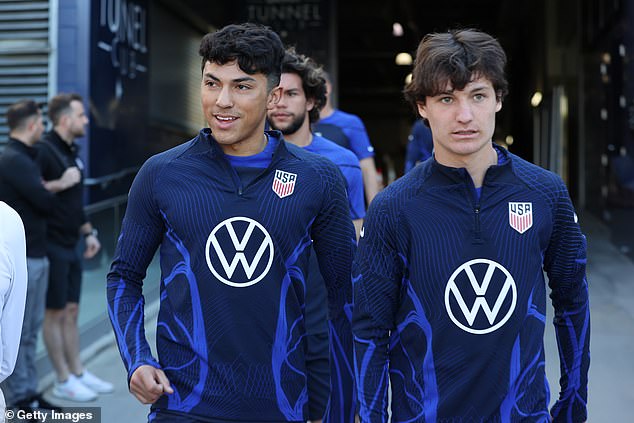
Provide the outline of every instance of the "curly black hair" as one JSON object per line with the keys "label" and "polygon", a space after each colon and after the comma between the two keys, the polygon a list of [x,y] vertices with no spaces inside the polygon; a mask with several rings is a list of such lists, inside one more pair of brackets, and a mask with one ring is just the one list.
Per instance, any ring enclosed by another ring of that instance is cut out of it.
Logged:
{"label": "curly black hair", "polygon": [[284,47],[278,35],[268,27],[251,23],[228,25],[217,31],[205,35],[200,43],[199,54],[202,58],[201,71],[207,62],[216,63],[222,65],[235,60],[242,71],[251,75],[258,73],[264,74],[267,78],[269,90],[280,84],[281,64],[284,53]]}
{"label": "curly black hair", "polygon": [[303,90],[307,99],[312,99],[314,103],[313,109],[309,113],[309,122],[312,124],[318,121],[320,116],[320,112],[326,103],[327,99],[326,78],[325,74],[321,67],[311,58],[296,52],[294,46],[287,49],[282,62],[282,73],[291,73],[296,74],[301,78]]}

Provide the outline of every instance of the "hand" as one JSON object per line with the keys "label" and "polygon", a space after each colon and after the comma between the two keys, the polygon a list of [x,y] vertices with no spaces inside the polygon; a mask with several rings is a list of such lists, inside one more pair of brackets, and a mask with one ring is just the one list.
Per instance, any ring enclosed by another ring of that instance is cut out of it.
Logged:
{"label": "hand", "polygon": [[163,394],[171,394],[174,392],[170,385],[170,383],[165,374],[162,370],[149,365],[142,365],[135,370],[130,380],[130,391],[142,404],[152,404],[158,400]]}
{"label": "hand", "polygon": [[86,247],[83,255],[85,259],[90,259],[94,257],[99,251],[101,247],[101,245],[98,239],[95,235],[91,234],[85,237],[85,241]]}
{"label": "hand", "polygon": [[75,185],[80,182],[81,178],[81,174],[80,170],[76,167],[68,167],[64,172],[60,178],[61,182],[65,188],[63,189],[67,189]]}

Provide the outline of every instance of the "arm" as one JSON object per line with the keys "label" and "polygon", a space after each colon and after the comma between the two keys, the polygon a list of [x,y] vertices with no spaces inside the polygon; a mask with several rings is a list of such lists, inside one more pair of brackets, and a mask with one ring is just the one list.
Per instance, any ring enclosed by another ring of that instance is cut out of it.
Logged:
{"label": "arm", "polygon": [[565,186],[560,180],[561,188],[559,201],[555,206],[553,230],[550,243],[545,256],[544,267],[548,275],[552,301],[555,312],[554,323],[559,348],[561,379],[559,399],[550,411],[554,422],[584,422],[587,418],[587,380],[589,365],[590,320],[586,274],[586,241],[576,220],[576,216]]}
{"label": "arm", "polygon": [[388,343],[390,332],[394,327],[394,317],[400,295],[400,285],[402,269],[394,240],[394,226],[390,221],[390,216],[383,197],[379,196],[369,209],[365,222],[356,257],[353,263],[353,285],[354,305],[352,326],[354,338],[355,362],[355,374],[359,407],[359,415],[363,423],[387,423],[389,366]]}
{"label": "arm", "polygon": [[45,189],[53,193],[60,192],[70,188],[80,182],[81,178],[81,173],[77,167],[71,167],[66,169],[60,178],[55,180],[45,181],[43,183]]}
{"label": "arm", "polygon": [[369,205],[380,190],[378,179],[378,175],[373,157],[367,157],[360,160],[360,166],[362,171],[365,194],[367,204]]}
{"label": "arm", "polygon": [[351,115],[348,125],[343,128],[344,132],[348,137],[350,141],[350,148],[355,154],[359,160],[362,171],[366,202],[369,205],[381,188],[378,181],[378,175],[374,159],[374,149],[371,144],[368,134],[362,120],[357,116]]}
{"label": "arm", "polygon": [[365,210],[364,189],[363,178],[359,162],[351,153],[351,159],[354,160],[355,166],[342,166],[341,168],[346,179],[346,186],[351,216],[355,230],[357,242],[358,242],[361,228],[363,224],[363,219],[365,216]]}
{"label": "arm", "polygon": [[[142,287],[147,268],[161,240],[164,229],[164,225],[153,197],[153,188],[156,174],[145,164],[135,179],[130,191],[128,204],[111,269],[107,277],[107,294],[109,315],[117,341],[120,353],[127,371],[131,390],[142,385],[136,383],[139,375],[148,373],[140,367],[146,364],[160,371],[160,365],[152,356],[144,331],[144,299],[142,293]],[[141,401],[152,399],[155,394],[151,388],[148,392],[132,391]],[[134,374],[138,368],[140,373]],[[143,376],[144,382],[148,378]],[[149,378],[154,376],[150,373]]]}
{"label": "arm", "polygon": [[9,162],[4,162],[6,168],[1,170],[3,179],[17,191],[34,209],[43,214],[47,214],[50,210],[54,203],[55,198],[53,194],[47,191],[42,185],[40,171],[36,163],[24,155],[19,155]]}
{"label": "arm", "polygon": [[352,342],[350,315],[352,300],[352,290],[350,274],[351,264],[356,244],[353,226],[351,222],[344,182],[334,167],[332,172],[325,171],[321,174],[326,182],[323,191],[325,195],[323,206],[310,229],[321,272],[327,287],[330,349],[330,371],[331,387],[330,398],[324,422],[339,423],[353,423],[355,412]]}
{"label": "arm", "polygon": [[94,257],[98,253],[101,248],[101,245],[98,239],[96,229],[92,226],[91,222],[85,222],[80,228],[80,233],[83,237],[85,241],[85,245],[84,258],[89,259]]}
{"label": "arm", "polygon": [[16,212],[4,204],[0,204],[0,214],[3,228],[0,234],[0,362],[0,381],[6,379],[13,371],[17,358],[24,313],[27,289],[26,246],[24,227],[21,220]]}

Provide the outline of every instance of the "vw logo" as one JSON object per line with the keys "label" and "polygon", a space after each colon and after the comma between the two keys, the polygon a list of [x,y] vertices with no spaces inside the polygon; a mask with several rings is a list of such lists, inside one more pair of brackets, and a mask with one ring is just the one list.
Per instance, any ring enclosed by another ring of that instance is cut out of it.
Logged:
{"label": "vw logo", "polygon": [[[475,334],[485,334],[493,332],[503,326],[509,319],[513,313],[517,302],[517,289],[515,281],[509,272],[500,264],[488,259],[475,259],[467,262],[456,269],[449,279],[445,292],[445,305],[450,318],[457,326],[467,332]],[[484,313],[484,318],[478,318],[480,312]]]}
{"label": "vw logo", "polygon": [[221,282],[232,287],[247,287],[255,284],[262,280],[268,273],[272,264],[274,253],[273,241],[267,230],[259,222],[247,217],[233,217],[218,224],[211,232],[207,240],[205,252],[208,266],[213,275]]}

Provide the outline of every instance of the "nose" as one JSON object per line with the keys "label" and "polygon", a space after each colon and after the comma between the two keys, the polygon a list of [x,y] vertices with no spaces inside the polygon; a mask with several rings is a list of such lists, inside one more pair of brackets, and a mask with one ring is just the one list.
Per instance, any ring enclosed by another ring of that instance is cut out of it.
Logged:
{"label": "nose", "polygon": [[458,104],[458,109],[457,120],[462,123],[470,122],[473,118],[473,114],[471,106],[468,102],[464,101]]}
{"label": "nose", "polygon": [[216,100],[216,105],[222,108],[228,108],[232,106],[232,100],[231,95],[229,91],[229,87],[225,86],[223,86],[220,91]]}
{"label": "nose", "polygon": [[275,108],[286,108],[286,92],[282,91],[282,93],[279,100],[275,105]]}

